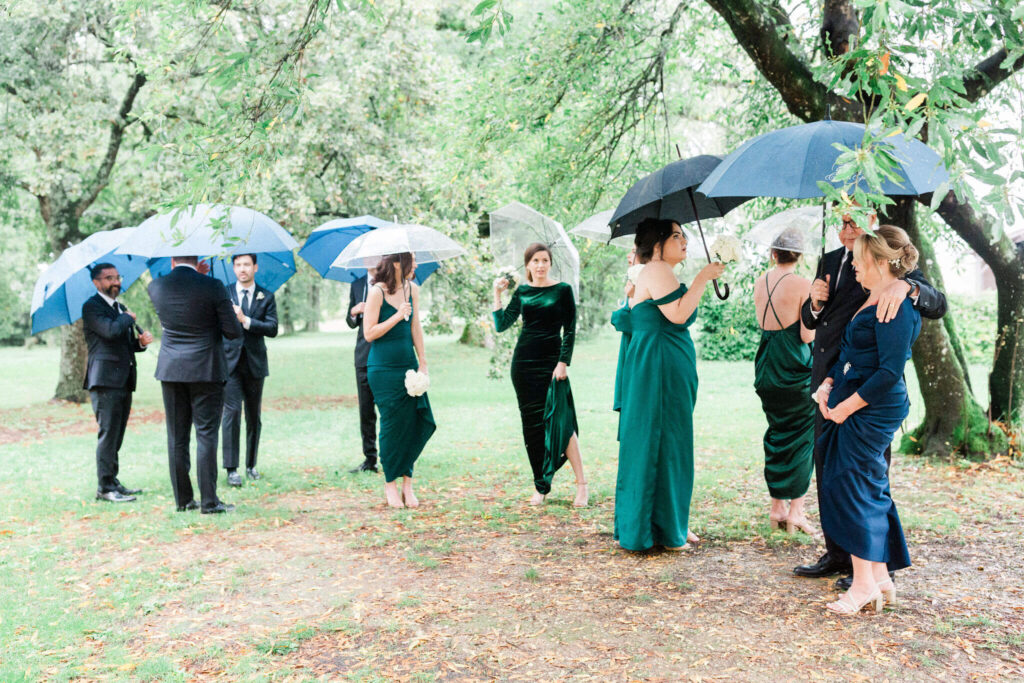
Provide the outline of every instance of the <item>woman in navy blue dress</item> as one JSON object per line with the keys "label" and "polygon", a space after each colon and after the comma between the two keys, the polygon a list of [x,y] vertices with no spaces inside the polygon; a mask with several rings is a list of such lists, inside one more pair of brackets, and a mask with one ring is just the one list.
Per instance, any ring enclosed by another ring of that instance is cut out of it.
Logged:
{"label": "woman in navy blue dress", "polygon": [[841,615],[854,615],[871,602],[879,612],[886,601],[894,601],[896,591],[887,571],[910,567],[910,559],[896,507],[892,499],[884,453],[910,409],[903,371],[921,327],[920,316],[907,298],[891,322],[879,323],[874,310],[883,289],[916,267],[918,252],[901,228],[881,225],[874,234],[858,237],[852,254],[857,279],[870,295],[846,328],[838,361],[817,391],[818,405],[826,421],[819,443],[825,454],[819,508],[823,530],[851,555],[854,573],[851,588],[826,609]]}

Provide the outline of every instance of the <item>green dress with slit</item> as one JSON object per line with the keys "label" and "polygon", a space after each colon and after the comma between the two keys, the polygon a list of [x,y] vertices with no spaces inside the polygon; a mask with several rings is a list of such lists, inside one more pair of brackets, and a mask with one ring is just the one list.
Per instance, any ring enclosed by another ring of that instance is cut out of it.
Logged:
{"label": "green dress with slit", "polygon": [[[800,336],[800,320],[780,330],[762,330],[761,340],[755,358],[755,387],[769,425],[763,439],[765,458],[764,474],[771,498],[789,500],[802,497],[807,492],[813,470],[814,426],[816,405],[810,396],[811,388],[812,354],[811,345],[803,342]],[[783,275],[768,293],[768,298],[761,324],[763,328],[769,308],[782,328],[770,296],[787,275]]]}
{"label": "green dress with slit", "polygon": [[565,451],[578,428],[569,380],[554,380],[552,376],[555,367],[560,361],[570,365],[575,340],[576,314],[574,294],[569,283],[559,283],[546,287],[537,287],[524,283],[516,288],[507,307],[493,313],[495,329],[500,333],[511,327],[521,315],[523,324],[512,359],[511,375],[521,417],[523,436],[533,475],[535,490],[542,494],[550,493],[552,476],[566,461]]}
{"label": "green dress with slit", "polygon": [[[408,369],[416,370],[419,366],[412,339],[412,328],[410,320],[401,320],[381,337],[371,342],[367,365],[367,377],[380,417],[379,440],[379,457],[387,483],[401,477],[412,477],[414,464],[436,428],[427,394],[415,397],[409,395],[405,386],[405,376]],[[380,320],[386,320],[398,311],[385,300],[381,303]]]}
{"label": "green dress with slit", "polygon": [[664,316],[658,306],[678,300],[688,289],[681,284],[678,290],[658,299],[643,301],[614,313],[613,324],[624,335],[616,383],[617,404],[620,411],[619,456],[615,506],[615,537],[623,548],[639,552],[655,546],[680,547],[686,543],[694,476],[693,414],[698,386],[695,349],[688,328],[696,318],[696,312],[683,324],[673,323]]}

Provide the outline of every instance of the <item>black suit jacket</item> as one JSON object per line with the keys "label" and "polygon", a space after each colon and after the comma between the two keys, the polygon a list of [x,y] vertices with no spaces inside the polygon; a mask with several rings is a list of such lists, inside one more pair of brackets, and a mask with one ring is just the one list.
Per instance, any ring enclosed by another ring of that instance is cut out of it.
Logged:
{"label": "black suit jacket", "polygon": [[[242,356],[241,352],[244,347],[246,361],[250,375],[260,378],[269,376],[269,367],[265,341],[266,337],[276,337],[278,333],[278,322],[274,294],[257,284],[250,306],[250,326],[248,330],[242,327],[242,335],[234,339],[225,339],[224,344],[228,373],[234,371]],[[227,286],[227,292],[233,304],[240,305],[236,284]]]}
{"label": "black suit jacket", "polygon": [[[829,288],[829,297],[816,319],[812,314],[809,300],[804,302],[801,311],[801,318],[807,329],[815,329],[812,372],[812,390],[816,390],[839,358],[840,346],[847,325],[869,296],[853,276],[845,275],[836,285],[845,248],[841,247],[825,254],[819,262],[816,278],[824,280],[826,274],[830,275]],[[947,306],[945,295],[931,286],[918,269],[907,274],[904,279],[918,286],[920,290],[915,307],[924,318],[940,319],[945,313]]]}
{"label": "black suit jacket", "polygon": [[241,336],[242,329],[236,317],[224,285],[213,277],[206,276],[187,266],[178,266],[165,276],[153,280],[147,289],[161,323],[162,337],[155,376],[159,381],[176,382],[225,382],[228,374],[222,338],[234,339]]}
{"label": "black suit jacket", "polygon": [[368,356],[370,348],[370,343],[366,341],[363,332],[363,315],[350,316],[351,309],[359,303],[365,302],[367,297],[368,283],[367,277],[363,276],[352,283],[350,289],[349,309],[346,313],[346,321],[349,327],[358,330],[358,334],[354,354],[355,367],[366,367],[368,362]]}
{"label": "black suit jacket", "polygon": [[136,387],[137,372],[134,354],[145,350],[133,333],[134,319],[126,313],[118,313],[97,293],[83,304],[82,315],[85,339],[88,347],[87,369],[83,388],[90,390],[97,388],[126,389],[133,392]]}

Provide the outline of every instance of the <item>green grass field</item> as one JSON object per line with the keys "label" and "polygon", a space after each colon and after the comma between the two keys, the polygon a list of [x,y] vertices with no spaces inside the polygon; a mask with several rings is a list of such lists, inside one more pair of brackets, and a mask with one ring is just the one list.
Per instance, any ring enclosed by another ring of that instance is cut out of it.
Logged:
{"label": "green grass field", "polygon": [[[689,672],[728,676],[730,667],[745,667],[741,679],[800,674],[802,663],[847,661],[832,672],[916,678],[1014,671],[1024,651],[1019,563],[1005,546],[1016,544],[1024,487],[1016,466],[971,468],[898,457],[893,476],[896,498],[918,559],[908,603],[886,618],[862,617],[830,641],[818,628],[838,626],[820,612],[827,584],[792,579],[787,568],[818,553],[813,540],[768,532],[760,439],[766,424],[752,388],[752,363],[702,363],[696,416],[697,468],[693,520],[705,543],[687,556],[638,556],[618,550],[611,537],[617,450],[617,416],[610,410],[617,340],[611,333],[579,344],[570,369],[593,505],[579,512],[569,506],[574,489],[568,467],[557,475],[550,503],[540,511],[524,505],[530,479],[511,382],[486,380],[487,350],[462,347],[446,337],[429,338],[432,407],[439,428],[416,467],[421,509],[394,513],[383,507],[382,478],[346,473],[360,458],[352,360],[353,335],[320,333],[272,340],[258,483],[219,492],[239,510],[220,516],[175,513],[171,494],[154,349],[140,356],[140,385],[121,458],[121,481],[146,490],[137,503],[117,506],[93,501],[95,432],[89,407],[46,404],[56,378],[57,351],[47,348],[0,350],[0,620],[0,680],[134,679],[141,680],[352,678],[358,680],[492,678],[560,679],[614,672],[613,678],[674,678]],[[973,596],[1002,595],[1000,605],[979,604],[941,591],[943,571],[965,572]],[[720,635],[682,643],[672,629],[687,622],[715,623]],[[751,634],[788,631],[793,639],[783,650],[769,646],[761,657]],[[494,651],[492,628],[516,632],[510,652]],[[571,652],[582,668],[565,671],[541,655]],[[532,601],[558,618],[516,618],[517,611]],[[849,640],[866,637],[885,658],[865,657]],[[799,608],[776,603],[779,593],[797,592]],[[623,619],[647,625],[661,637],[621,626]],[[798,655],[796,642],[821,652]]]}

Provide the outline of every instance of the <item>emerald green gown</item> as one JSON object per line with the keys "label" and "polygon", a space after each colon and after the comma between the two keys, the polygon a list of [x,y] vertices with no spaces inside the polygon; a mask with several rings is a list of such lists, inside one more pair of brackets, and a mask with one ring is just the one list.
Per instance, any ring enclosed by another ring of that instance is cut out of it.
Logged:
{"label": "emerald green gown", "polygon": [[615,537],[623,548],[639,552],[656,545],[679,547],[686,544],[694,475],[693,414],[698,384],[695,349],[688,328],[696,318],[696,311],[685,323],[676,324],[666,319],[657,306],[675,301],[686,293],[686,286],[680,285],[679,289],[659,299],[643,301],[615,312],[611,321],[623,335],[616,378],[616,404],[620,412],[618,472],[615,505]]}
{"label": "emerald green gown", "polygon": [[[405,386],[405,374],[408,369],[416,370],[419,366],[413,343],[411,322],[403,319],[381,337],[371,342],[367,366],[368,381],[380,415],[379,442],[379,457],[387,483],[401,477],[412,477],[414,464],[436,427],[427,394],[415,397],[409,395]],[[386,320],[398,311],[384,299],[382,303],[379,320]]]}
{"label": "emerald green gown", "polygon": [[[805,495],[809,487],[813,466],[815,403],[810,397],[812,360],[811,346],[800,339],[800,320],[781,330],[762,330],[762,336],[755,360],[755,387],[769,425],[763,439],[765,456],[764,474],[771,498],[791,500]],[[769,307],[781,328],[781,323],[771,301],[771,293],[786,276],[783,275],[768,294],[768,300],[761,323],[762,329]]]}
{"label": "emerald green gown", "polygon": [[579,432],[569,380],[553,380],[552,374],[558,362],[570,364],[575,340],[576,312],[572,287],[565,282],[546,287],[535,287],[524,282],[514,292],[507,307],[493,313],[495,328],[498,333],[505,331],[522,315],[523,324],[512,359],[511,376],[520,411],[524,440],[533,475],[535,488],[541,495],[550,492],[552,476],[566,461],[565,451],[573,434]]}

